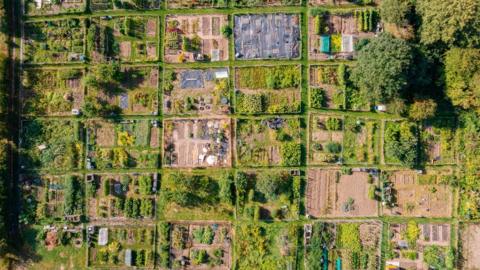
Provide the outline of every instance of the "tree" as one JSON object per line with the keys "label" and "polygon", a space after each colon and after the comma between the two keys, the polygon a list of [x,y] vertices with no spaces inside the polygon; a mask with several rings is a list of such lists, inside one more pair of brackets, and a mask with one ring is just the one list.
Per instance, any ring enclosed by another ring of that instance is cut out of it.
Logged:
{"label": "tree", "polygon": [[430,118],[434,116],[436,112],[437,106],[436,102],[432,99],[419,99],[414,101],[414,102],[411,106],[409,112],[409,117],[414,120],[418,121],[423,120]]}
{"label": "tree", "polygon": [[472,45],[479,44],[480,38],[478,34],[480,30],[480,2],[477,0],[419,0],[416,7],[421,17],[422,23],[420,30],[421,43],[429,45],[437,43],[442,43],[448,46],[466,44]]}
{"label": "tree", "polygon": [[445,58],[446,93],[454,105],[458,106],[464,109],[475,109],[478,111],[480,108],[480,49],[465,49],[455,48],[448,51]]}
{"label": "tree", "polygon": [[413,6],[411,0],[382,0],[380,7],[380,15],[383,21],[387,23],[391,23],[395,24],[399,26],[405,26],[408,22],[408,17],[412,10]]}
{"label": "tree", "polygon": [[284,191],[284,180],[280,174],[276,173],[269,173],[265,172],[260,175],[256,182],[255,186],[257,191],[263,195],[265,199],[272,201],[272,200],[276,200],[279,195]]}
{"label": "tree", "polygon": [[228,25],[224,25],[221,30],[222,34],[225,38],[229,38],[232,34],[233,33],[232,28]]}
{"label": "tree", "polygon": [[411,47],[406,41],[394,38],[392,35],[384,33],[377,38],[373,39],[359,51],[357,64],[353,70],[351,78],[354,84],[360,89],[361,93],[370,99],[374,102],[386,102],[401,95],[408,85],[409,75],[413,61],[413,52]]}
{"label": "tree", "polygon": [[413,167],[416,165],[417,153],[417,148],[418,140],[416,134],[417,130],[415,124],[408,122],[401,122],[403,123],[392,125],[388,125],[385,132],[385,151],[386,155],[394,158],[406,166]]}

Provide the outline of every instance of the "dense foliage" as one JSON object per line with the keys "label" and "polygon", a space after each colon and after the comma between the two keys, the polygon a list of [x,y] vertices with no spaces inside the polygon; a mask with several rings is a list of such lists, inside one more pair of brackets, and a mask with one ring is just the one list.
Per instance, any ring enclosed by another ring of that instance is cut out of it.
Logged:
{"label": "dense foliage", "polygon": [[416,126],[412,123],[406,122],[392,124],[387,126],[385,133],[385,154],[392,157],[404,165],[410,167],[415,167],[417,160],[417,149],[418,145],[417,130]]}
{"label": "dense foliage", "polygon": [[409,83],[409,76],[411,71],[413,60],[413,54],[411,46],[404,40],[397,39],[389,34],[382,34],[377,38],[373,39],[359,51],[357,64],[353,70],[351,77],[355,85],[359,88],[362,93],[374,102],[386,102],[390,101],[394,98],[401,96],[406,89]]}

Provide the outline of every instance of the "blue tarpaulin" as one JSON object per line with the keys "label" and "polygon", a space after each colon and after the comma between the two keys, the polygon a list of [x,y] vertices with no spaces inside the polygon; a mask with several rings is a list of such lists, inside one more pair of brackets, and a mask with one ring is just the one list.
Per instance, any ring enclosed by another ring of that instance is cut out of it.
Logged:
{"label": "blue tarpaulin", "polygon": [[330,51],[330,36],[326,35],[320,37],[320,51],[323,53],[329,53]]}

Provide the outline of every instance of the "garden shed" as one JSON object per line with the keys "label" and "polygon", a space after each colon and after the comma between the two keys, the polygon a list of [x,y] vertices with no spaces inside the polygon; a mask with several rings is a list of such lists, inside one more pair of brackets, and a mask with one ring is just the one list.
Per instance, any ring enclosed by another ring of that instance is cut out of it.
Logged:
{"label": "garden shed", "polygon": [[108,228],[100,228],[99,231],[98,240],[98,244],[99,246],[103,246],[107,245],[108,241]]}
{"label": "garden shed", "polygon": [[326,35],[320,37],[320,52],[325,53],[329,53],[330,51],[330,36]]}
{"label": "garden shed", "polygon": [[132,266],[132,250],[130,249],[126,249],[125,252],[125,261],[124,261],[126,266]]}

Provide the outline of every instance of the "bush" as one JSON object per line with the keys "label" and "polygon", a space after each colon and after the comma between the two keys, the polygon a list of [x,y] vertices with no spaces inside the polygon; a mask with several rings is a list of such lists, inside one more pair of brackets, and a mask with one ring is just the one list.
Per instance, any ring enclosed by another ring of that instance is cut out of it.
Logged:
{"label": "bush", "polygon": [[326,151],[329,153],[337,154],[341,152],[342,151],[342,147],[340,143],[334,142],[329,142],[326,146]]}
{"label": "bush", "polygon": [[295,142],[286,142],[281,145],[281,149],[282,163],[285,166],[297,166],[301,164],[301,144],[299,144]]}
{"label": "bush", "polygon": [[313,88],[312,90],[311,88],[310,105],[311,107],[316,109],[320,109],[326,106],[326,99],[325,92],[323,89],[319,88]]}
{"label": "bush", "polygon": [[410,106],[409,115],[410,118],[417,121],[424,120],[430,118],[432,118],[435,114],[437,109],[437,105],[435,101],[432,99],[425,99],[421,100],[417,100]]}
{"label": "bush", "polygon": [[341,125],[341,119],[332,117],[329,117],[326,121],[326,128],[327,130],[336,131],[340,130],[342,128]]}

